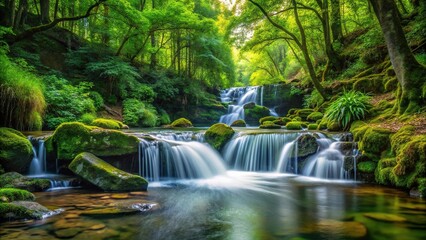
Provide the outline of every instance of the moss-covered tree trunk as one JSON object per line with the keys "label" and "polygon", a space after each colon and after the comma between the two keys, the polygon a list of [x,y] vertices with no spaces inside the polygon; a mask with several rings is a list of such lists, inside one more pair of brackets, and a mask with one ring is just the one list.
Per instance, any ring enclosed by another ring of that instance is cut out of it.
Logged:
{"label": "moss-covered tree trunk", "polygon": [[426,68],[419,64],[414,57],[409,47],[398,16],[397,6],[393,0],[369,0],[378,19],[382,29],[391,61],[401,88],[398,101],[398,111],[400,114],[417,112],[422,104],[423,106],[425,100],[423,90],[426,78]]}

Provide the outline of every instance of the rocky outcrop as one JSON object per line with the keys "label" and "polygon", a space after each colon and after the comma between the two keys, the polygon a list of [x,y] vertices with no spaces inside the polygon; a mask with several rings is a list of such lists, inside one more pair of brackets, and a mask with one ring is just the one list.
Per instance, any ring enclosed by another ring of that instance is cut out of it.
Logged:
{"label": "rocky outcrop", "polygon": [[69,169],[82,178],[105,191],[147,191],[148,182],[143,178],[139,176],[128,173],[116,168],[109,164],[105,162],[101,159],[90,153],[85,152],[80,154],[73,160],[69,166]]}
{"label": "rocky outcrop", "polygon": [[218,150],[221,150],[230,139],[231,139],[235,132],[232,128],[225,124],[221,123],[217,123],[212,126],[207,130],[205,134],[205,138],[206,142],[210,144],[213,147]]}

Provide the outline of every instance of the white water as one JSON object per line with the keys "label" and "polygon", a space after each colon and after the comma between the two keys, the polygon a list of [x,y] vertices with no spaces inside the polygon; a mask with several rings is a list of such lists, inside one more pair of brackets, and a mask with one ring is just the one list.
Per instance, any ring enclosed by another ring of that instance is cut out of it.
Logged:
{"label": "white water", "polygon": [[336,148],[337,145],[335,141],[334,143],[330,144],[328,148],[308,158],[306,165],[303,171],[303,175],[326,179],[343,179],[345,172],[343,168],[344,155]]}
{"label": "white water", "polygon": [[[33,151],[33,155],[34,155],[30,165],[29,172],[30,175],[38,175],[46,173],[46,150],[44,146],[44,140],[39,139],[41,140],[37,140],[37,147],[33,145],[32,149]],[[29,138],[31,142],[31,135]]]}
{"label": "white water", "polygon": [[[220,118],[219,122],[224,123],[230,125],[235,121],[240,119],[245,120],[244,111],[244,105],[251,102],[258,103],[257,99],[258,91],[259,87],[255,86],[256,87],[236,88],[232,88],[227,91],[223,91],[221,94],[221,102],[229,102],[233,101],[237,102],[237,105],[232,105],[232,104],[228,106],[228,113]],[[260,100],[262,106],[263,103],[263,86],[261,89],[261,95]]]}

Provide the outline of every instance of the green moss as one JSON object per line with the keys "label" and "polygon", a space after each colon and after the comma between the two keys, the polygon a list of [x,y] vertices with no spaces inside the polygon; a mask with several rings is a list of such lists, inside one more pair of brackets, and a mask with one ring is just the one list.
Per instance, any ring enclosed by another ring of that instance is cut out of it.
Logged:
{"label": "green moss", "polygon": [[421,196],[424,197],[426,196],[426,178],[419,178],[418,181],[418,189]]}
{"label": "green moss", "polygon": [[394,169],[395,176],[403,176],[415,172],[416,165],[421,163],[423,166],[426,162],[426,135],[420,135],[415,137],[414,137],[408,142],[400,147],[396,157],[397,161],[397,164]]}
{"label": "green moss", "polygon": [[18,189],[14,188],[0,188],[0,202],[4,202],[21,201],[33,201],[35,200],[35,196],[32,193],[25,190]]}
{"label": "green moss", "polygon": [[93,126],[102,127],[100,128],[109,129],[119,129],[126,128],[127,126],[121,122],[117,120],[111,119],[97,118],[99,119],[95,119],[91,124]]}
{"label": "green moss", "polygon": [[369,126],[366,130],[363,137],[362,138],[359,143],[359,149],[362,151],[366,152],[380,156],[382,152],[389,148],[390,146],[390,139],[389,137],[391,133],[389,130],[380,128],[374,128]]}
{"label": "green moss", "polygon": [[327,123],[327,127],[328,131],[341,131],[343,130],[339,123],[334,121],[328,121]]}
{"label": "green moss", "polygon": [[0,203],[0,219],[8,220],[13,219],[41,219],[43,215],[32,210],[26,208],[22,206],[20,206],[10,203]]}
{"label": "green moss", "polygon": [[323,116],[323,113],[319,112],[313,112],[307,116],[307,120],[314,122],[315,122],[323,118],[324,114]]}
{"label": "green moss", "polygon": [[390,139],[393,153],[395,153],[395,154],[399,152],[403,146],[405,144],[410,141],[415,131],[415,127],[410,125],[406,125],[406,126],[401,127],[396,133],[392,135]]}
{"label": "green moss", "polygon": [[278,119],[277,117],[271,116],[266,116],[268,117],[264,117],[259,120],[259,123],[262,125],[265,121],[269,121],[272,122]]}
{"label": "green moss", "polygon": [[375,181],[381,184],[388,185],[395,181],[392,179],[394,179],[392,171],[393,168],[396,164],[396,159],[394,158],[390,158],[386,159],[382,159],[378,162],[377,167],[375,171]]}
{"label": "green moss", "polygon": [[267,107],[255,105],[254,107],[250,108],[244,108],[245,119],[247,123],[252,124],[257,124],[260,118],[266,117],[270,115],[270,112],[268,108]]}
{"label": "green moss", "polygon": [[318,124],[309,124],[308,126],[308,130],[317,130],[318,128]]}
{"label": "green moss", "polygon": [[6,187],[10,187],[22,189],[33,192],[34,191],[43,191],[51,187],[50,180],[46,179],[35,179],[27,177],[24,176],[16,172],[8,172],[1,175],[0,176],[1,181],[0,182],[0,188]]}
{"label": "green moss", "polygon": [[365,162],[361,162],[357,164],[357,170],[364,173],[373,173],[375,170],[377,166],[377,164],[375,162],[371,161],[367,161]]}
{"label": "green moss", "polygon": [[213,125],[206,131],[205,135],[205,139],[207,143],[208,143],[213,147],[218,150],[221,150],[230,139],[231,139],[235,132],[232,128],[225,124],[222,123],[218,123]]}
{"label": "green moss", "polygon": [[139,141],[137,137],[125,134],[119,131],[103,129],[86,125],[76,122],[62,123],[55,131],[53,135],[46,141],[46,146],[52,143],[52,146],[47,148],[47,149],[55,151],[58,159],[66,159],[71,160],[78,154],[85,151],[90,152],[99,156],[119,156],[136,153],[138,150]]}
{"label": "green moss", "polygon": [[287,117],[282,117],[281,120],[284,124],[285,125],[289,122],[293,121],[292,120],[291,118]]}
{"label": "green moss", "polygon": [[301,124],[303,123],[300,122],[290,122],[286,124],[286,129],[289,130],[301,130],[302,128]]}
{"label": "green moss", "polygon": [[294,114],[304,120],[307,120],[307,117],[315,111],[311,109],[299,109],[297,110],[296,110]]}
{"label": "green moss", "polygon": [[301,122],[302,120],[302,118],[298,116],[295,117],[291,119],[293,120],[291,121],[296,122]]}
{"label": "green moss", "polygon": [[278,118],[277,120],[272,121],[273,123],[277,125],[284,126],[288,123],[284,121],[283,122],[282,118]]}
{"label": "green moss", "polygon": [[235,121],[230,125],[233,127],[246,127],[246,122],[244,120],[240,119]]}
{"label": "green moss", "polygon": [[264,121],[262,125],[259,126],[259,128],[266,129],[280,129],[281,127],[281,125],[278,125],[276,124],[271,121]]}
{"label": "green moss", "polygon": [[187,120],[189,119],[184,118],[180,118],[174,121],[169,125],[172,127],[183,127],[183,128],[187,127],[191,127],[193,126],[191,122],[191,121]]}
{"label": "green moss", "polygon": [[76,156],[74,160],[69,164],[69,169],[86,180],[97,186],[105,191],[128,191],[147,190],[148,182],[143,178],[139,176],[128,173],[116,168],[90,153],[85,152]]}
{"label": "green moss", "polygon": [[20,132],[16,130],[9,128],[0,128],[0,163],[6,171],[26,172],[27,169],[32,159],[33,155],[32,146],[29,140]]}

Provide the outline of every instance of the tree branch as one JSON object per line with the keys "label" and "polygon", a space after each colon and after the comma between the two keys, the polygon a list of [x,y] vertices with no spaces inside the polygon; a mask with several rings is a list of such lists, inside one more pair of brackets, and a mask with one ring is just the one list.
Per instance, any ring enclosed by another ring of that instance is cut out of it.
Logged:
{"label": "tree branch", "polygon": [[99,6],[103,3],[107,1],[108,0],[97,0],[94,4],[89,7],[84,15],[77,16],[73,17],[66,17],[54,19],[52,22],[34,27],[30,28],[19,34],[15,36],[9,36],[7,41],[10,45],[17,42],[31,37],[35,34],[40,32],[45,31],[54,27],[59,23],[67,21],[74,21],[89,17],[91,15],[91,11],[95,8]]}

